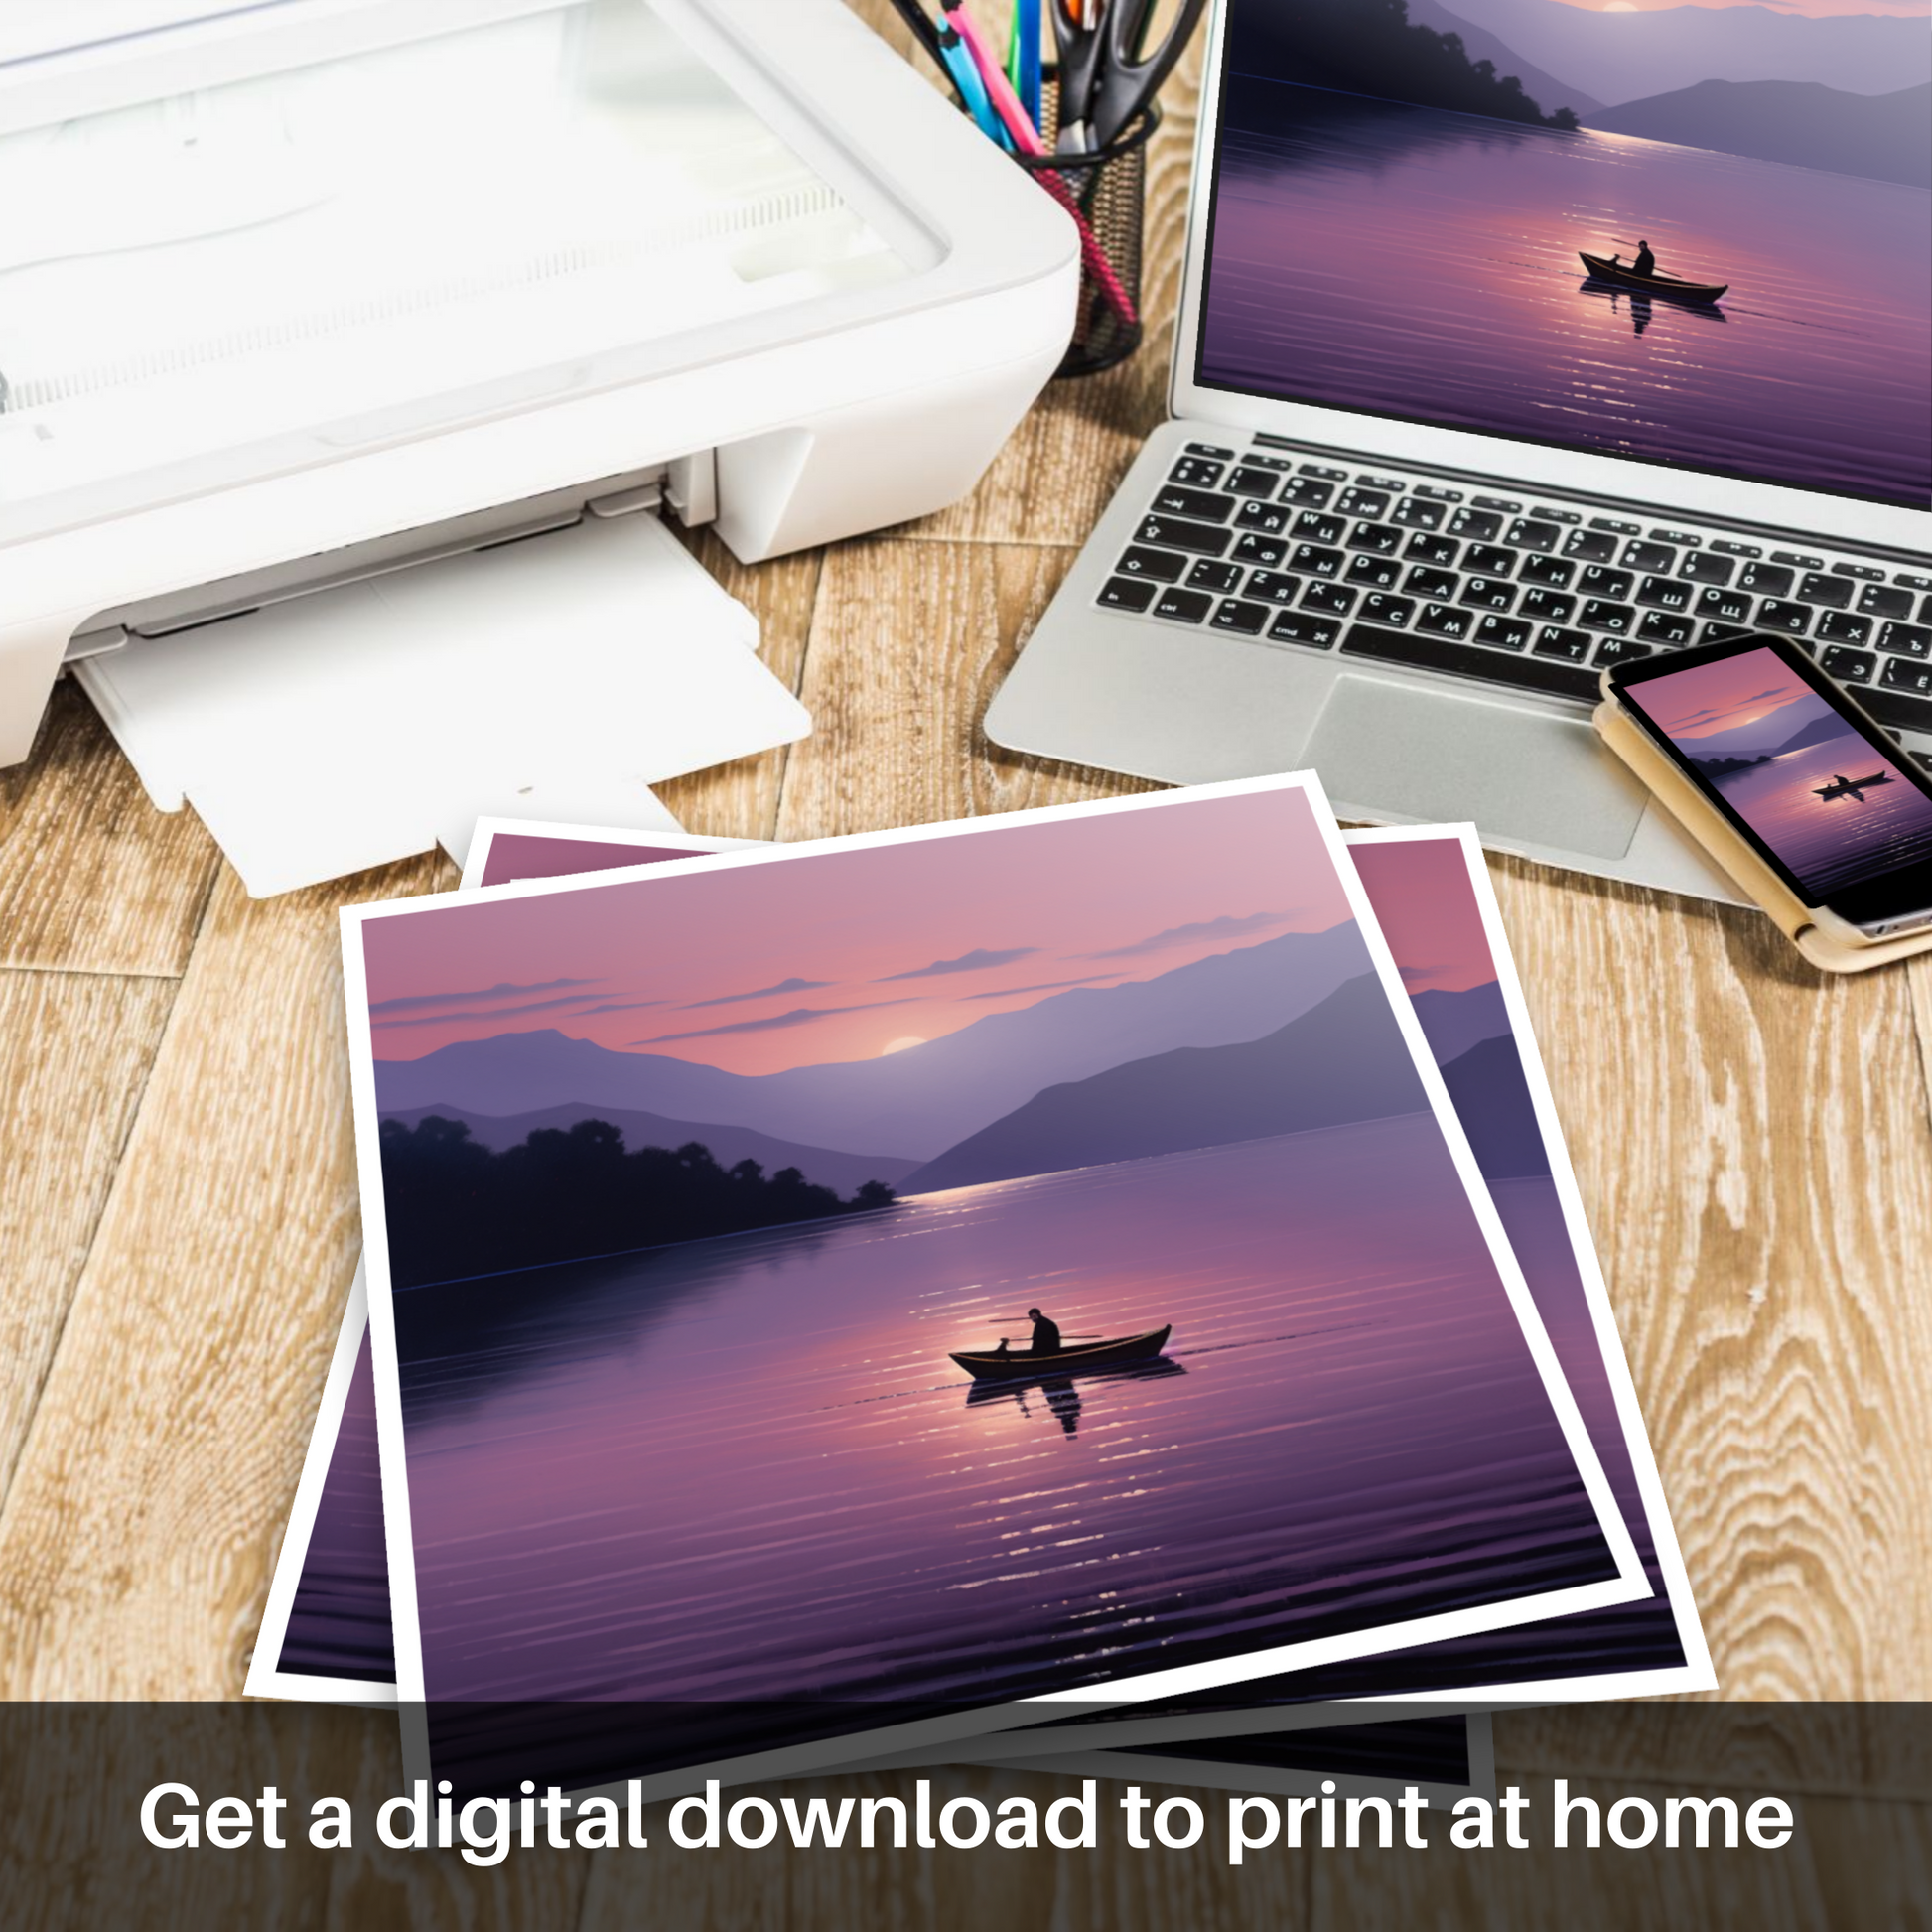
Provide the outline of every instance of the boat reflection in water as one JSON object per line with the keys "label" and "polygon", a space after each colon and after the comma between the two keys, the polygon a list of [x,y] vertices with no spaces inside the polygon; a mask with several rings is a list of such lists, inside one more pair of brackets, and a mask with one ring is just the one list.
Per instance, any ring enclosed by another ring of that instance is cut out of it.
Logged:
{"label": "boat reflection in water", "polygon": [[[1024,1417],[1057,1421],[1065,1437],[1074,1438],[1082,1411],[1082,1397],[1074,1376],[1062,1371],[1049,1371],[1035,1377],[1013,1375],[997,1381],[977,1381],[967,1390],[966,1407],[970,1410],[1013,1400]],[[1146,1362],[1121,1365],[1082,1374],[1077,1379],[1095,1393],[1098,1385],[1130,1381],[1151,1381],[1184,1376],[1187,1372],[1181,1363],[1162,1357]],[[1044,1399],[1044,1411],[1028,1400],[1029,1392]]]}

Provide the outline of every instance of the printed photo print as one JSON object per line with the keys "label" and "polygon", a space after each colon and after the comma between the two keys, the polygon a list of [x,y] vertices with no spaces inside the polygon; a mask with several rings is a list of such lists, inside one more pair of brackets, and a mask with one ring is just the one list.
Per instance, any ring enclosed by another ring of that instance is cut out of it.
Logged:
{"label": "printed photo print", "polygon": [[793,857],[699,861],[635,880],[347,915],[352,982],[365,979],[365,1197],[383,1213],[370,1261],[378,1405],[392,1345],[407,1490],[390,1492],[402,1691],[469,1713],[437,1761],[446,1776],[502,1749],[480,1707],[575,1705],[519,1748],[586,1782],[699,1740],[613,1723],[586,1744],[585,1703],[698,1702],[712,1758],[800,1697],[840,1706],[843,1733],[926,1711],[1129,1686],[1175,1689],[1638,1595],[1648,1588],[1487,1205],[1451,1149],[1330,841],[1302,787],[1279,781],[906,836]]}

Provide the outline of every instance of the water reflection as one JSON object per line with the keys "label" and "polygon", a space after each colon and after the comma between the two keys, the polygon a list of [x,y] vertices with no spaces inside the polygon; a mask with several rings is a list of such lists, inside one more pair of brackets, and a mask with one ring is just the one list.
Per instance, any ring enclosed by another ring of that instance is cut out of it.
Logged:
{"label": "water reflection", "polygon": [[[1065,1437],[1074,1438],[1082,1411],[1082,1400],[1073,1375],[1063,1371],[1034,1377],[1018,1376],[974,1383],[967,1392],[966,1406],[969,1410],[1002,1403],[1011,1397],[1025,1418],[1057,1421]],[[1187,1372],[1182,1364],[1163,1356],[1148,1362],[1092,1371],[1077,1378],[1089,1384],[1159,1380],[1184,1376]],[[1031,1407],[1027,1396],[1031,1390],[1036,1399]],[[1045,1397],[1043,1410],[1036,1398]]]}

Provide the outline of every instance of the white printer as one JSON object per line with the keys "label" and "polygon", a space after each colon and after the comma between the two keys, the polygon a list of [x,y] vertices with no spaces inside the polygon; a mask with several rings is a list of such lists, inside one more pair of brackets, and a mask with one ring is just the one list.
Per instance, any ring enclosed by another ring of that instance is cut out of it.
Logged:
{"label": "white printer", "polygon": [[[748,562],[927,513],[967,492],[1056,365],[1072,326],[1079,244],[1066,214],[836,0],[101,0],[86,9],[14,0],[0,26],[0,766],[23,759],[63,663],[74,663],[162,806],[193,800],[207,819],[326,818],[408,762],[414,787],[345,846],[325,836],[292,865],[257,862],[250,890],[273,890],[416,849],[472,808],[596,817],[599,782],[642,784],[802,731],[746,687],[746,729],[645,751],[660,705],[636,664],[649,657],[675,682],[681,639],[733,633],[689,583],[689,555],[646,518],[710,524]],[[399,735],[363,747],[355,723],[400,709]],[[410,710],[437,688],[463,697],[433,725]]]}

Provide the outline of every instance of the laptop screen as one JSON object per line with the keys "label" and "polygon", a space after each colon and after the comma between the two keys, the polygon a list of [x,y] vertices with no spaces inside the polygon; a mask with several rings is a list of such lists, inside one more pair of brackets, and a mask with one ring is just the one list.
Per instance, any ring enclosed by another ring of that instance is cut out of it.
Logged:
{"label": "laptop screen", "polygon": [[1708,0],[1697,6],[1590,0],[1229,0],[1195,381],[1211,387],[1492,434],[1904,505],[1932,505],[1932,41],[1923,0]]}

